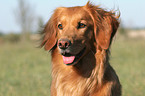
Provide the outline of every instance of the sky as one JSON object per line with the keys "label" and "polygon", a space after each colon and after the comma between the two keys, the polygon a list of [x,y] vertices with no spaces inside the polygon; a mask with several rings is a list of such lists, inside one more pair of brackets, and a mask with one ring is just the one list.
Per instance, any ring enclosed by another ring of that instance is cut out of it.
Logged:
{"label": "sky", "polygon": [[[114,9],[117,10],[119,9],[121,14],[120,21],[121,19],[122,24],[126,27],[141,28],[145,28],[145,0],[90,0],[92,2],[96,5],[100,5],[103,8],[110,10]],[[26,1],[30,4],[34,11],[35,12],[31,13],[38,17],[42,17],[44,22],[47,22],[52,14],[54,9],[58,7],[68,7],[77,6],[81,6],[85,5],[88,1],[88,0],[28,0]],[[17,24],[16,19],[14,13],[14,9],[15,11],[18,5],[18,0],[1,0],[0,5],[0,32],[6,33],[15,32],[20,32],[20,28],[18,22]]]}

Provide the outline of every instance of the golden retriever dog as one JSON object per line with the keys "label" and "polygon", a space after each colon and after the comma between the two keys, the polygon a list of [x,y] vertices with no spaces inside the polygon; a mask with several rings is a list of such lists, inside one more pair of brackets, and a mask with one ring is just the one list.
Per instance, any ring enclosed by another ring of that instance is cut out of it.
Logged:
{"label": "golden retriever dog", "polygon": [[51,50],[52,62],[52,75],[51,92],[51,96],[121,96],[121,85],[117,76],[114,70],[109,63],[109,51],[112,40],[118,28],[119,24],[118,20],[119,16],[116,16],[112,11],[108,12],[103,9],[88,2],[85,6],[69,7],[61,7],[56,9],[46,25],[43,31],[43,39],[41,45],[47,50]]}

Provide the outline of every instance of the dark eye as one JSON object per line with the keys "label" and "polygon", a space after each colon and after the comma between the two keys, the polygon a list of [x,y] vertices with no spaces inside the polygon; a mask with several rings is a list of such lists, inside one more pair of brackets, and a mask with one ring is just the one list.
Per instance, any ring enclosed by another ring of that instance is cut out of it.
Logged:
{"label": "dark eye", "polygon": [[60,25],[59,23],[58,28],[62,30],[63,28],[61,23]]}
{"label": "dark eye", "polygon": [[85,28],[87,26],[84,24],[79,22],[78,25],[78,29],[81,28]]}

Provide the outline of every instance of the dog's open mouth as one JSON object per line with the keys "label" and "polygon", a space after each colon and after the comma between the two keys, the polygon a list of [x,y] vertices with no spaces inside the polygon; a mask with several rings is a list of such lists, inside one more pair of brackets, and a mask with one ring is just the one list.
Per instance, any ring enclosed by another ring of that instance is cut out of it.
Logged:
{"label": "dog's open mouth", "polygon": [[85,52],[86,48],[87,47],[83,48],[77,55],[72,55],[68,53],[67,53],[61,57],[63,57],[63,62],[67,65],[73,65],[77,63],[81,58]]}

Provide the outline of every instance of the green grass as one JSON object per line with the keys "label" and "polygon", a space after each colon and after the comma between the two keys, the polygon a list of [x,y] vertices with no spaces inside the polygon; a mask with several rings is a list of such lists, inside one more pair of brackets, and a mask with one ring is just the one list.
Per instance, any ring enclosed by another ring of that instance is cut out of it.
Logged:
{"label": "green grass", "polygon": [[125,39],[123,40],[117,40],[112,44],[112,48],[111,63],[112,65],[115,69],[120,79],[122,86],[123,96],[144,96],[145,94],[145,61],[145,40],[138,40],[140,39],[133,40]]}
{"label": "green grass", "polygon": [[50,83],[51,79],[50,74],[51,70],[50,66],[50,55],[46,52],[43,51],[38,48],[36,48],[32,45],[28,43],[22,43],[20,44],[6,44],[0,45],[0,96],[50,96],[47,94],[50,94],[49,87],[50,89]]}
{"label": "green grass", "polygon": [[[50,87],[51,75],[50,77],[51,71],[50,56],[47,52],[42,49],[36,48],[30,43],[23,43],[11,44],[7,43],[5,44],[1,44],[0,47],[0,96],[50,96]],[[117,73],[119,77],[122,84],[122,88],[123,96],[144,96],[145,92],[145,62],[145,41],[143,40],[135,39],[137,40],[122,39],[118,39],[118,36],[114,43],[112,43],[111,54],[111,65],[113,66]]]}

